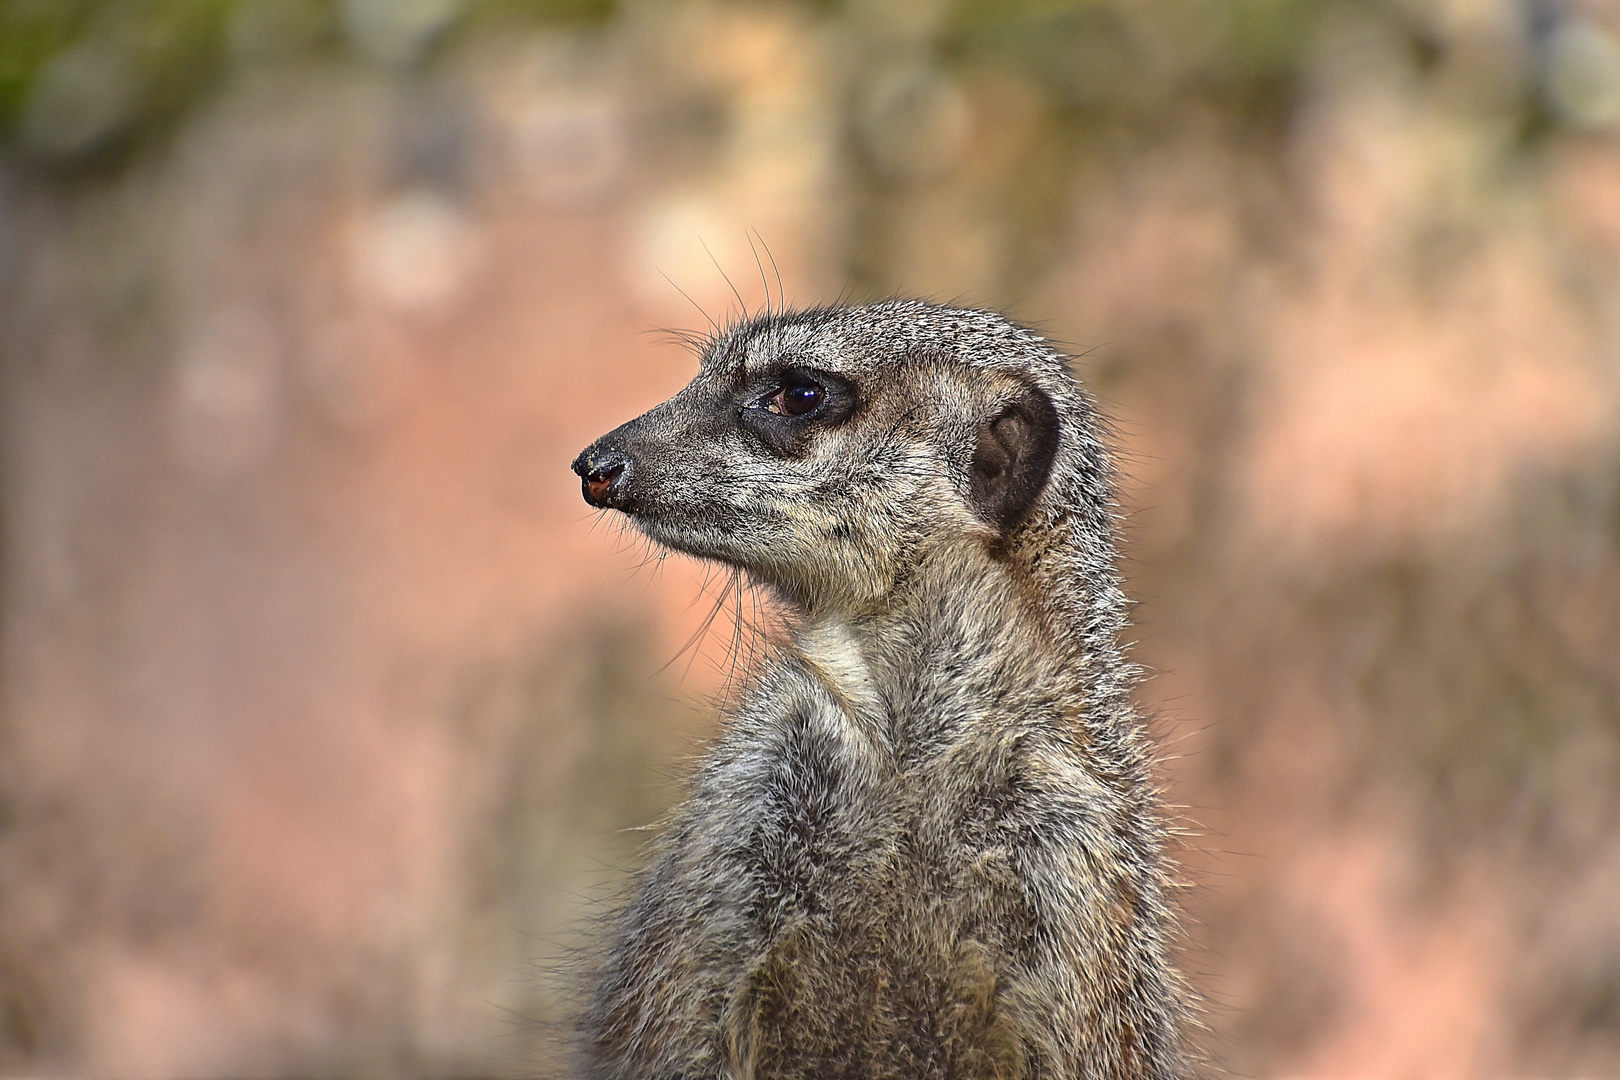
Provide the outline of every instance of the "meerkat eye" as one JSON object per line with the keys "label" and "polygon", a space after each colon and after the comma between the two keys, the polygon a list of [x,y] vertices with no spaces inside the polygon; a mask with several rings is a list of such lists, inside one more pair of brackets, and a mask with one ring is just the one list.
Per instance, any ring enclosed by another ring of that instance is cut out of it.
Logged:
{"label": "meerkat eye", "polygon": [[804,416],[819,407],[825,396],[824,388],[818,383],[798,377],[788,379],[767,402],[767,410],[774,414],[792,416]]}
{"label": "meerkat eye", "polygon": [[821,432],[848,421],[859,405],[858,387],[849,380],[835,373],[796,367],[777,371],[772,383],[756,384],[747,397],[735,403],[737,420],[740,426],[759,440],[767,451],[791,458],[807,451]]}

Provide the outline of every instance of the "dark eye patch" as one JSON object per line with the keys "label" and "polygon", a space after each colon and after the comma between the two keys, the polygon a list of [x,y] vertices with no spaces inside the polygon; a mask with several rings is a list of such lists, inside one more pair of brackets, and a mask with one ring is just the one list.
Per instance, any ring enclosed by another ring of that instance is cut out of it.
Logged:
{"label": "dark eye patch", "polygon": [[764,383],[756,382],[743,394],[738,413],[740,425],[772,452],[787,458],[803,454],[816,431],[836,426],[849,420],[860,402],[854,384],[841,376],[806,367],[793,366],[784,368]]}

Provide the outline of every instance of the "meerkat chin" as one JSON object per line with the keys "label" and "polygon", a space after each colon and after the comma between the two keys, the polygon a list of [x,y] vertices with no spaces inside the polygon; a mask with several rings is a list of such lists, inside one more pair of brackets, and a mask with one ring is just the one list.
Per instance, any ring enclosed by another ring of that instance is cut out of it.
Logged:
{"label": "meerkat chin", "polygon": [[746,675],[740,698],[617,916],[582,1022],[582,1073],[601,1078],[1171,1078],[1188,1074],[1182,1039],[1188,996],[1168,957],[1175,931],[1150,740],[1128,696],[1136,674],[1119,646],[1126,605],[1115,567],[1110,469],[1092,407],[1061,356],[1036,335],[990,313],[900,302],[766,315],[722,331],[704,348],[700,374],[675,397],[595,441],[574,463],[588,503],[623,513],[655,543],[738,568],[780,597],[794,631]]}

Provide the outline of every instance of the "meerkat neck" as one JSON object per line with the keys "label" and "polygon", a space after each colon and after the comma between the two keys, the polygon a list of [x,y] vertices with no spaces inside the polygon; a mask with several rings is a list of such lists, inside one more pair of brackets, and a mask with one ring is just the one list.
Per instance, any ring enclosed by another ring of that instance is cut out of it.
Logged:
{"label": "meerkat neck", "polygon": [[942,672],[959,673],[965,678],[989,658],[1007,656],[1009,643],[1026,642],[1021,666],[1050,689],[1066,688],[1071,700],[1085,700],[1096,674],[1078,653],[1064,651],[1062,644],[1075,639],[1072,607],[1009,560],[993,558],[976,544],[938,546],[919,562],[883,604],[857,611],[823,610],[805,614],[793,637],[798,652],[843,706],[873,749],[892,747],[901,734],[894,729],[895,710],[916,697],[918,671],[925,670],[936,680]]}
{"label": "meerkat neck", "polygon": [[834,695],[853,714],[875,723],[887,712],[865,645],[866,629],[843,614],[829,612],[809,617],[799,628],[795,640],[799,651],[810,665],[815,668]]}

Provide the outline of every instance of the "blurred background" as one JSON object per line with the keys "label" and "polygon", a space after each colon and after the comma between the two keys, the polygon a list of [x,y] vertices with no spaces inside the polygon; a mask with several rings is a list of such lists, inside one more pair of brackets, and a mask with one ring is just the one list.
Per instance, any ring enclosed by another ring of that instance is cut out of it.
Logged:
{"label": "blurred background", "polygon": [[698,566],[649,553],[587,511],[567,463],[587,441],[682,386],[696,361],[675,338],[781,295],[796,305],[901,293],[999,307],[1060,341],[1114,422],[1145,705],[1165,739],[1164,781],[1185,825],[1186,967],[1206,998],[1204,1045],[1219,1069],[1250,1077],[1620,1076],[1620,5],[1564,0],[0,0],[0,1076],[119,1078],[516,1076],[548,1071],[576,931],[631,865],[725,692],[735,631]]}

